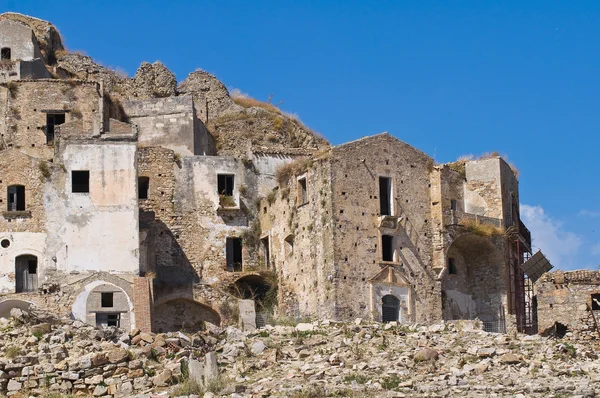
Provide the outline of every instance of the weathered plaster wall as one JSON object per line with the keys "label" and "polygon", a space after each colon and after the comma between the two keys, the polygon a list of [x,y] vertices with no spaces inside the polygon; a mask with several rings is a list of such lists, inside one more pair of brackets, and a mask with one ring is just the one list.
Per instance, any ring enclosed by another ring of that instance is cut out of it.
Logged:
{"label": "weathered plaster wall", "polygon": [[194,106],[192,96],[188,95],[133,101],[127,101],[123,103],[124,110],[130,122],[139,126],[139,146],[161,146],[172,150],[181,156],[188,156],[196,154],[212,154],[209,141],[208,134],[201,121],[195,117]]}
{"label": "weathered plaster wall", "polygon": [[[45,194],[45,204],[47,209],[48,249],[57,259],[57,269],[66,272],[106,271],[118,273],[137,273],[139,268],[139,235],[137,194],[136,147],[135,143],[120,142],[122,143],[109,143],[77,144],[61,143],[62,150],[60,160],[65,172],[59,184],[47,186]],[[72,193],[71,184],[72,170],[88,170],[90,176],[89,193]]]}
{"label": "weathered plaster wall", "polygon": [[478,215],[499,219],[503,219],[502,177],[500,163],[504,162],[500,157],[468,161],[466,164],[466,181],[464,196],[464,200],[465,212]]}
{"label": "weathered plaster wall", "polygon": [[7,47],[11,49],[11,60],[30,60],[42,57],[41,53],[39,49],[33,32],[29,27],[22,23],[5,19],[0,22],[0,48],[4,48]]}
{"label": "weathered plaster wall", "polygon": [[[573,331],[593,331],[593,319],[588,308],[592,308],[592,294],[600,294],[600,271],[582,270],[575,271],[557,271],[543,275],[536,284],[536,291],[538,315],[538,331],[543,332],[553,327],[556,322],[563,324]],[[600,310],[593,311],[597,321],[600,320]]]}

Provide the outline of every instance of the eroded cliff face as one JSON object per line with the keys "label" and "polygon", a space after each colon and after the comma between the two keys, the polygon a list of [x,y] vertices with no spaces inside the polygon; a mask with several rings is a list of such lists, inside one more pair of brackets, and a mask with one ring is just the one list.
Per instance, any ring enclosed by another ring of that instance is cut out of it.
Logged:
{"label": "eroded cliff face", "polygon": [[[187,95],[193,96],[196,117],[204,123],[214,138],[218,155],[245,157],[249,150],[258,147],[264,151],[281,151],[289,148],[315,151],[329,146],[328,142],[297,119],[282,112],[274,105],[249,98],[231,96],[225,85],[212,74],[199,69],[191,73],[178,84],[176,77],[168,68],[159,61],[153,63],[143,62],[133,77],[98,64],[89,56],[79,53],[72,53],[65,49],[59,32],[51,23],[35,18],[15,13],[0,14],[0,20],[8,19],[20,22],[30,27],[35,35],[47,68],[54,78],[67,80],[102,81],[104,85],[104,90],[117,105],[129,100],[142,100]],[[110,115],[126,121],[127,115],[120,112],[114,112]]]}

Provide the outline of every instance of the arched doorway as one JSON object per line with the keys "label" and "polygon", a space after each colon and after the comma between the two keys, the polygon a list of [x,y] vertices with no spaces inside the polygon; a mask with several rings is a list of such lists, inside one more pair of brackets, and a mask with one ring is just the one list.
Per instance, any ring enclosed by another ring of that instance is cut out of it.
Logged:
{"label": "arched doorway", "polygon": [[232,294],[237,297],[243,300],[250,300],[254,301],[255,322],[254,326],[258,327],[262,327],[268,324],[272,324],[273,319],[273,310],[277,303],[277,281],[271,278],[275,278],[274,274],[268,274],[261,275],[247,275],[238,279],[230,288]]}
{"label": "arched doorway", "polygon": [[399,320],[400,300],[396,297],[389,294],[382,297],[382,321],[385,323]]}
{"label": "arched doorway", "polygon": [[37,290],[38,282],[37,274],[38,268],[38,260],[36,256],[32,255],[22,255],[15,258],[15,293],[28,292],[34,292]]}
{"label": "arched doorway", "polygon": [[204,329],[204,320],[216,325],[220,325],[220,317],[218,313],[210,307],[195,301],[187,299],[174,299],[161,304],[157,306],[154,311],[154,329],[158,332],[172,332],[182,330],[192,332],[198,331]]}
{"label": "arched doorway", "polygon": [[463,234],[453,241],[447,252],[446,265],[448,271],[444,276],[442,282],[442,308],[444,320],[473,319],[481,319],[487,331],[502,331],[504,327],[504,302],[507,292],[505,272],[506,268],[503,254],[488,238],[472,234]]}

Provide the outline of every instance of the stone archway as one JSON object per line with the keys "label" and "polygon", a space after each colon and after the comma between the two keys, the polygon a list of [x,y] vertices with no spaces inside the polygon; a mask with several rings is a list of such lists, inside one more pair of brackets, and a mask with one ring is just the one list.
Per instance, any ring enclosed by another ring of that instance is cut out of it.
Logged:
{"label": "stone archway", "polygon": [[505,263],[503,253],[487,238],[471,234],[464,234],[455,239],[447,251],[446,262],[446,268],[442,280],[442,310],[444,320],[473,319],[481,319],[488,330],[501,329],[504,321],[504,302],[507,294],[505,272]]}
{"label": "stone archway", "polygon": [[171,332],[183,330],[193,332],[204,329],[204,320],[219,326],[221,320],[219,314],[209,306],[200,303],[189,299],[180,298],[168,301],[158,305],[154,310],[154,325],[153,329],[157,332]]}

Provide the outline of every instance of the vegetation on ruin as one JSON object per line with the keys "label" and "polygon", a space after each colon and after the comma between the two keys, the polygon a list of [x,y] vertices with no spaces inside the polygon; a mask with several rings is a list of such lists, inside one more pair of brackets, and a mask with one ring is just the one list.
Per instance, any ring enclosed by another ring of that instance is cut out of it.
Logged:
{"label": "vegetation on ruin", "polygon": [[291,162],[283,165],[279,167],[276,171],[276,179],[280,187],[286,186],[290,179],[290,178],[298,176],[302,174],[308,170],[312,165],[314,161],[310,158],[299,158]]}
{"label": "vegetation on ruin", "polygon": [[483,237],[488,238],[494,237],[501,236],[505,235],[505,229],[489,224],[477,222],[476,220],[462,220],[458,223],[462,228],[464,232],[469,233]]}
{"label": "vegetation on ruin", "polygon": [[450,169],[455,171],[461,175],[466,180],[466,164],[468,161],[489,159],[494,158],[500,158],[504,159],[517,179],[518,177],[519,179],[520,173],[517,167],[512,163],[508,160],[507,156],[503,155],[496,151],[485,153],[478,157],[471,155],[463,155],[459,157],[456,161],[452,162],[446,164]]}
{"label": "vegetation on ruin", "polygon": [[51,171],[48,165],[48,163],[42,160],[38,164],[38,168],[41,174],[45,179],[49,179],[51,176]]}
{"label": "vegetation on ruin", "polygon": [[237,206],[237,205],[233,197],[228,195],[220,194],[219,197],[219,203],[222,208],[232,208]]}
{"label": "vegetation on ruin", "polygon": [[231,98],[236,104],[246,108],[258,107],[275,113],[282,114],[281,110],[276,106],[269,102],[263,102],[247,96],[240,93],[232,92]]}

